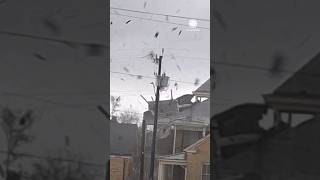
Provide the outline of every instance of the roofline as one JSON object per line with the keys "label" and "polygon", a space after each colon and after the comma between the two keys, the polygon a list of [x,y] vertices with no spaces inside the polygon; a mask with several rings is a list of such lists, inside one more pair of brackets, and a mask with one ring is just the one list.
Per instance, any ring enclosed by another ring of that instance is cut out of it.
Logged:
{"label": "roofline", "polygon": [[208,138],[210,138],[210,132],[209,134],[199,140],[193,144],[192,144],[183,150],[185,152],[196,153],[196,151],[194,150],[189,150],[192,149],[194,147],[196,147],[200,145]]}

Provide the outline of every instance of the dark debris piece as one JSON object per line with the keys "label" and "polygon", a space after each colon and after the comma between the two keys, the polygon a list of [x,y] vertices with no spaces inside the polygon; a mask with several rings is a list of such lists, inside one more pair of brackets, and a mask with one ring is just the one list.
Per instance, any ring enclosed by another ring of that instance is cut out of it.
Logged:
{"label": "dark debris piece", "polygon": [[156,32],[154,36],[156,39],[158,37],[159,33],[160,32]]}
{"label": "dark debris piece", "polygon": [[224,18],[221,13],[215,10],[213,10],[213,16],[217,21],[219,24],[223,29],[225,31],[227,30],[228,26]]}
{"label": "dark debris piece", "polygon": [[173,30],[171,31],[175,31],[178,27],[175,27],[171,29]]}
{"label": "dark debris piece", "polygon": [[272,65],[271,63],[270,73],[272,74],[276,74],[280,73],[283,69],[284,63],[286,59],[286,57],[280,52],[276,52],[273,56]]}
{"label": "dark debris piece", "polygon": [[125,24],[127,24],[131,22],[131,20],[128,20],[128,22],[127,20]]}
{"label": "dark debris piece", "polygon": [[178,34],[180,36],[182,32],[182,30],[180,30]]}
{"label": "dark debris piece", "polygon": [[178,65],[175,66],[177,67],[179,71],[181,71],[181,67]]}
{"label": "dark debris piece", "polygon": [[40,60],[44,61],[47,60],[45,57],[38,53],[34,53],[33,56]]}
{"label": "dark debris piece", "polygon": [[138,74],[137,79],[142,79],[143,78],[140,74],[139,76]]}
{"label": "dark debris piece", "polygon": [[90,56],[103,56],[105,51],[105,48],[103,46],[95,44],[90,44],[88,45],[87,46],[87,55]]}
{"label": "dark debris piece", "polygon": [[56,22],[55,23],[52,19],[46,18],[44,20],[43,18],[43,23],[44,27],[45,27],[55,34],[57,35],[61,34],[61,29]]}
{"label": "dark debris piece", "polygon": [[200,79],[198,78],[196,78],[194,84],[196,86],[198,86],[200,83]]}
{"label": "dark debris piece", "polygon": [[129,71],[129,69],[125,67],[123,67],[123,70],[128,73]]}

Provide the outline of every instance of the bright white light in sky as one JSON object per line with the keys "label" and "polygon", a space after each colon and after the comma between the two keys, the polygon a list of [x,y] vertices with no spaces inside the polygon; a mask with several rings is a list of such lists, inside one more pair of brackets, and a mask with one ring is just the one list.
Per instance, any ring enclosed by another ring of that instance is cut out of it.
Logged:
{"label": "bright white light in sky", "polygon": [[190,19],[189,22],[189,26],[192,28],[196,28],[198,24],[197,20],[193,19]]}

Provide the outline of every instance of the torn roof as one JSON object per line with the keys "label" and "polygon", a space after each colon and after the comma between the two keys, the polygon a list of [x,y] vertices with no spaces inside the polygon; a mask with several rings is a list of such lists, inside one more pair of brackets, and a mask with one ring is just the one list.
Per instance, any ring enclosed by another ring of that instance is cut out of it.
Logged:
{"label": "torn roof", "polygon": [[200,86],[197,90],[193,91],[193,94],[199,96],[210,96],[210,79],[208,79],[205,83]]}
{"label": "torn roof", "polygon": [[213,121],[217,123],[220,129],[220,132],[222,136],[229,136],[241,133],[258,133],[262,131],[262,129],[259,125],[259,121],[262,118],[263,114],[267,112],[267,106],[263,104],[249,103],[245,103],[247,104],[241,104],[231,108],[223,112],[218,114],[213,117]]}
{"label": "torn roof", "polygon": [[[159,112],[162,113],[174,112],[178,112],[178,108],[177,101],[175,100],[162,100],[160,101],[159,102]],[[149,110],[154,110],[155,102],[156,101],[150,101],[148,102],[149,106]]]}
{"label": "torn roof", "polygon": [[210,144],[210,134],[209,134],[203,138],[199,140],[193,144],[184,149],[185,152],[191,152],[193,153],[197,151],[195,150],[197,150],[199,146],[208,141],[209,141]]}
{"label": "torn roof", "polygon": [[320,52],[318,52],[310,61],[301,68],[292,76],[281,85],[274,91],[274,94],[278,94],[297,95],[315,95],[320,96],[320,85],[316,82],[320,82],[320,75],[319,71],[320,67]]}
{"label": "torn roof", "polygon": [[176,100],[177,100],[179,105],[186,104],[192,104],[192,102],[191,101],[194,96],[193,94],[185,94],[187,95],[183,95],[177,98]]}

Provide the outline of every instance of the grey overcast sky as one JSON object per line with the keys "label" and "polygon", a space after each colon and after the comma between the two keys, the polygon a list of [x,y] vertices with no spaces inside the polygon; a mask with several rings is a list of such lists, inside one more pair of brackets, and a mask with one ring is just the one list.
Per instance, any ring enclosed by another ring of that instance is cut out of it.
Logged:
{"label": "grey overcast sky", "polygon": [[[170,86],[166,92],[161,93],[161,99],[170,99],[170,89],[172,89],[174,98],[187,93],[190,93],[209,78],[210,50],[210,0],[178,0],[174,1],[166,0],[159,1],[149,0],[112,0],[110,12],[111,16],[111,34],[110,49],[111,55],[111,64],[110,68],[111,78],[110,86],[111,90],[111,95],[122,96],[121,110],[130,108],[141,113],[147,109],[147,104],[140,96],[140,94],[145,96],[147,100],[151,100],[152,95],[154,98],[153,86],[149,83],[153,82],[154,72],[157,72],[157,67],[146,58],[142,58],[152,51],[160,54],[164,47],[163,70],[171,79]],[[199,31],[190,31],[188,26],[189,18],[178,18],[173,16],[178,16],[202,19],[198,21]],[[143,79],[138,79],[127,74],[141,75]],[[151,14],[128,11],[122,9],[147,12]],[[198,85],[193,84],[197,78],[200,80]],[[157,14],[171,15],[172,16],[152,15],[152,13]],[[178,87],[173,86],[177,81]],[[158,31],[158,38],[154,37]]]}
{"label": "grey overcast sky", "polygon": [[[34,142],[23,146],[20,151],[44,157],[50,151],[54,153],[57,149],[65,147],[65,136],[70,139],[70,148],[73,152],[82,153],[86,161],[101,164],[105,164],[106,144],[106,119],[96,109],[96,104],[107,104],[108,95],[106,85],[107,69],[105,56],[93,57],[86,55],[86,48],[82,46],[75,48],[54,41],[42,40],[41,37],[74,41],[105,44],[107,43],[103,35],[105,31],[105,7],[101,7],[101,1],[65,1],[50,1],[34,0],[30,1],[6,1],[0,4],[0,106],[8,106],[15,111],[19,110],[23,112],[29,109],[34,110],[36,121],[30,133],[35,136]],[[46,18],[52,18],[60,30],[61,34],[55,34],[43,23]],[[6,147],[3,133],[0,129],[0,149],[4,151]],[[16,34],[9,34],[5,32],[18,33]],[[1,161],[4,156],[0,155]],[[32,38],[27,35],[36,36]]]}
{"label": "grey overcast sky", "polygon": [[[306,1],[298,0],[244,0],[240,1],[230,0],[215,0],[213,6],[212,10],[219,12],[224,21],[228,24],[227,30],[223,31],[217,28],[213,30],[213,40],[212,45],[214,50],[213,54],[215,62],[220,62],[215,64],[217,75],[217,87],[213,95],[214,99],[213,107],[216,113],[223,111],[237,104],[249,102],[263,102],[261,94],[270,93],[288,78],[293,74],[291,73],[281,73],[277,76],[273,76],[268,72],[260,68],[271,68],[273,61],[273,56],[276,51],[280,52],[288,58],[283,62],[283,69],[288,70],[295,71],[310,60],[320,49],[320,39],[318,18],[320,14],[319,8],[320,2],[316,0],[310,0]],[[239,67],[239,65],[260,67],[257,69],[244,67]],[[222,65],[221,62],[225,64],[232,64],[230,65]]]}

